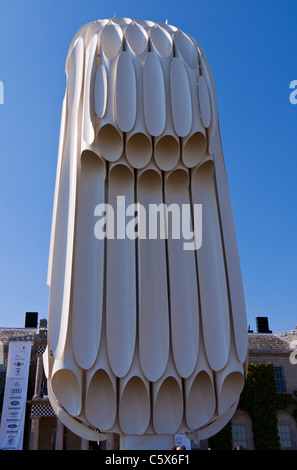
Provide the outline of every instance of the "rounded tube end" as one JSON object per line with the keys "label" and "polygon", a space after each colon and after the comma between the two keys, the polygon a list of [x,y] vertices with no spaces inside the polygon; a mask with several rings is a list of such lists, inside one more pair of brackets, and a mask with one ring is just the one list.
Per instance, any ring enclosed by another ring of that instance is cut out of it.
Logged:
{"label": "rounded tube end", "polygon": [[78,379],[75,373],[68,369],[61,369],[54,373],[52,380],[52,387],[54,394],[59,402],[68,413],[74,416],[78,416],[81,410],[81,400],[80,387]]}
{"label": "rounded tube end", "polygon": [[102,156],[108,161],[113,162],[119,159],[122,153],[123,149],[123,139],[121,134],[116,127],[110,124],[106,124],[101,128],[99,129],[98,134],[98,142],[99,150]]}
{"label": "rounded tube end", "polygon": [[131,166],[137,169],[144,168],[149,162],[151,158],[152,152],[152,145],[151,140],[145,133],[138,132],[129,137],[126,142],[126,157]]}
{"label": "rounded tube end", "polygon": [[179,141],[174,137],[170,135],[165,135],[158,140],[155,145],[155,160],[159,168],[164,171],[169,171],[173,169],[177,164],[179,160],[180,156],[180,150]]}
{"label": "rounded tube end", "polygon": [[182,157],[183,162],[187,168],[192,168],[199,164],[205,155],[207,147],[207,141],[204,135],[200,132],[196,132],[190,136],[186,141],[183,148]]}

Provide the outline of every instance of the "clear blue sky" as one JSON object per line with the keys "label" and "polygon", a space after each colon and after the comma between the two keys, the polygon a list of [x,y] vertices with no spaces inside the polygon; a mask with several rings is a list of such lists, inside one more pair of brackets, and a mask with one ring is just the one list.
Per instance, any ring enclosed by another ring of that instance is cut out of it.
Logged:
{"label": "clear blue sky", "polygon": [[294,329],[297,324],[297,213],[297,106],[289,102],[289,83],[297,78],[297,0],[184,0],[180,1],[152,0],[148,2],[127,0],[83,0],[0,0],[0,80],[4,86],[4,104],[0,104],[0,157],[1,161],[0,182],[1,220],[0,241],[0,327],[24,327],[25,311],[39,311],[39,318],[47,318],[48,301],[47,266],[62,102],[65,90],[65,61],[69,45],[76,31],[85,23],[114,16],[150,20],[174,25],[195,37],[199,41],[208,57],[213,71],[218,98],[222,140],[240,255],[246,301],[248,324],[256,330],[256,316],[268,316],[271,329],[275,332]]}

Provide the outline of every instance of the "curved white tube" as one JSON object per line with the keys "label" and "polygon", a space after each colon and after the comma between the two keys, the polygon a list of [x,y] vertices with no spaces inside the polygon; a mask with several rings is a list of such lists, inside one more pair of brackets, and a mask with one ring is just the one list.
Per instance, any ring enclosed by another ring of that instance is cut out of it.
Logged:
{"label": "curved white tube", "polygon": [[116,71],[115,96],[115,100],[116,118],[119,129],[123,132],[128,132],[134,127],[136,116],[136,109],[137,105],[136,98],[136,77],[133,62],[128,52],[124,51],[119,54]]}
{"label": "curved white tube", "polygon": [[221,234],[213,179],[214,165],[210,159],[204,163],[192,172],[192,179],[191,184],[193,204],[202,204],[202,243],[200,248],[196,253],[198,266],[202,319],[203,335],[205,343],[206,353],[209,362],[212,369],[217,371],[223,368],[227,362],[229,356],[230,346],[230,324],[228,294],[225,272],[225,268]]}
{"label": "curved white tube", "polygon": [[210,420],[209,424],[195,432],[186,433],[186,435],[189,439],[193,440],[198,443],[201,440],[207,439],[212,436],[216,434],[223,429],[226,424],[230,421],[236,410],[238,404],[238,400],[237,402],[233,404],[233,405],[226,413],[218,417],[216,414],[213,419]]}
{"label": "curved white tube", "polygon": [[229,191],[227,181],[221,146],[216,135],[214,142],[216,173],[215,171],[216,180],[216,184],[218,196],[222,230],[222,237],[224,245],[226,264],[226,269],[229,285],[231,312],[231,320],[233,324],[235,341],[237,354],[240,362],[244,363],[248,353],[248,340],[246,311],[242,278],[233,217]]}
{"label": "curved white tube", "polygon": [[116,418],[116,395],[115,386],[109,374],[102,368],[96,370],[93,375],[88,386],[87,392],[88,392],[86,400],[86,417],[91,424],[97,428],[104,431],[112,428]]}
{"label": "curved white tube", "polygon": [[185,378],[190,376],[194,369],[197,360],[199,337],[199,309],[197,287],[197,276],[195,256],[195,252],[191,250],[185,250],[184,245],[182,221],[182,217],[189,216],[188,225],[191,220],[189,212],[184,214],[183,211],[183,206],[190,208],[189,181],[188,170],[181,165],[170,172],[165,174],[164,187],[165,200],[168,210],[168,215],[172,210],[174,226],[174,231],[179,229],[179,233],[172,232],[168,216],[167,248],[168,252],[168,268],[170,300],[171,336],[174,361],[180,375]]}
{"label": "curved white tube", "polygon": [[214,93],[209,74],[205,61],[201,52],[200,47],[198,47],[198,53],[200,65],[202,73],[202,77],[204,78],[208,93],[209,93],[210,104],[211,108],[211,113],[210,111],[211,117],[210,122],[208,128],[209,150],[211,154],[213,153],[212,146],[212,140],[214,136],[218,129],[217,124],[218,115],[215,104],[215,98]]}
{"label": "curved white tube", "polygon": [[141,26],[145,29],[148,29],[149,31],[150,28],[155,26],[155,23],[153,21],[147,20],[137,20],[139,19],[133,21],[138,25]]}
{"label": "curved white tube", "polygon": [[[198,106],[192,106],[192,125],[190,133],[185,137],[182,138],[182,160],[186,167],[192,168],[199,164],[204,157],[207,147],[207,143],[205,129],[201,121],[200,114]],[[188,76],[191,93],[192,104],[199,103],[198,90],[198,79],[199,75],[198,70],[198,53],[196,48],[188,36],[178,30],[174,35],[174,41],[176,53],[176,56],[183,59]]]}
{"label": "curved white tube", "polygon": [[98,134],[97,136],[99,148],[101,155],[108,161],[113,162],[119,159],[123,150],[123,136],[117,125],[115,113],[115,80],[116,76],[115,71],[119,55],[123,48],[123,33],[121,28],[117,25],[107,24],[102,30],[99,37],[101,65],[105,67],[106,71],[107,81],[106,87],[107,93],[106,111],[102,117],[98,116],[99,120],[98,125]]}
{"label": "curved white tube", "polygon": [[122,433],[128,435],[143,435],[147,429],[149,424],[151,411],[150,408],[150,389],[149,382],[142,373],[139,359],[138,346],[134,355],[132,366],[127,375],[119,380],[119,407],[118,411],[120,428]]}
{"label": "curved white tube", "polygon": [[213,376],[213,372],[206,358],[205,349],[202,332],[200,326],[200,333],[198,359],[196,366],[191,376],[184,380],[185,412],[185,416],[188,429],[196,429],[205,425],[214,415],[216,407],[216,396]]}
{"label": "curved white tube", "polygon": [[56,174],[55,188],[53,209],[52,220],[49,255],[47,280],[47,284],[50,286],[51,285],[53,257],[55,233],[56,229],[56,223],[58,206],[58,197],[60,184],[61,174],[62,161],[64,149],[68,117],[67,94],[66,90],[62,106],[60,130],[59,145]]}
{"label": "curved white tube", "polygon": [[104,64],[100,64],[97,70],[96,75],[94,87],[94,99],[95,111],[98,117],[98,118],[102,118],[105,114],[106,110],[107,98],[108,89],[107,88],[107,72]]}
{"label": "curved white tube", "polygon": [[143,101],[145,122],[148,132],[153,136],[160,136],[165,129],[166,115],[166,108],[165,87],[163,74],[161,65],[156,54],[153,52],[148,52],[143,66]]}
{"label": "curved white tube", "polygon": [[169,348],[169,314],[166,260],[166,239],[161,237],[161,227],[165,228],[165,218],[163,200],[163,189],[162,176],[160,171],[152,161],[146,168],[137,172],[137,185],[136,190],[138,203],[144,207],[146,215],[145,226],[142,227],[140,218],[139,225],[140,236],[144,228],[145,239],[141,235],[138,239],[138,287],[139,309],[138,317],[139,329],[139,350],[141,367],[146,377],[153,382],[160,378],[164,372],[168,360]]}
{"label": "curved white tube", "polygon": [[85,60],[84,89],[83,98],[82,121],[82,137],[86,144],[92,144],[95,138],[95,120],[94,97],[94,85],[96,70],[97,52],[98,40],[98,36],[96,33],[92,38],[86,49]]}
{"label": "curved white tube", "polygon": [[[179,138],[175,131],[173,124],[170,94],[170,82],[169,78],[171,62],[173,58],[173,45],[172,40],[168,32],[159,26],[151,29],[149,38],[152,51],[155,53],[160,62],[163,74],[165,105],[165,126],[161,134],[156,136],[154,140],[154,157],[157,164],[162,171],[171,171],[178,163],[180,156],[180,147]],[[158,79],[162,80],[161,75]]]}
{"label": "curved white tube", "polygon": [[111,24],[119,25],[123,27],[124,28],[132,22],[132,19],[128,18],[118,18],[114,17],[110,19]]}
{"label": "curved white tube", "polygon": [[158,434],[167,434],[171,435],[177,433],[182,422],[184,409],[183,398],[182,381],[180,375],[176,369],[172,355],[170,352],[168,363],[165,371],[162,377],[157,381],[152,384],[152,406],[153,410],[152,412],[154,431]]}
{"label": "curved white tube", "polygon": [[199,76],[198,89],[200,116],[201,115],[202,122],[205,128],[209,127],[211,123],[211,102],[210,100],[209,93],[206,80],[203,76]]}
{"label": "curved white tube", "polygon": [[147,129],[146,129],[143,106],[139,105],[143,102],[143,70],[142,63],[145,59],[148,48],[148,38],[147,33],[143,27],[140,24],[134,23],[128,25],[125,31],[125,46],[127,51],[130,55],[133,62],[136,79],[136,101],[137,105],[136,118],[134,126],[126,135],[125,153],[128,161],[133,167],[139,169],[145,167],[150,161],[152,154],[152,138]]}
{"label": "curved white tube", "polygon": [[95,34],[99,34],[99,33],[105,25],[109,23],[108,19],[99,20],[101,19],[94,21],[86,24],[81,27],[74,36],[70,44],[66,60],[65,69],[66,73],[68,73],[69,66],[71,57],[72,51],[77,41],[80,37],[83,37],[87,44],[89,40]]}
{"label": "curved white tube", "polygon": [[74,357],[78,365],[84,369],[88,369],[93,365],[98,353],[101,328],[103,301],[103,293],[102,288],[104,281],[104,240],[100,240],[95,237],[94,230],[95,222],[94,211],[97,205],[105,202],[105,163],[93,152],[85,150],[82,154],[79,186],[78,191],[75,249],[74,254],[75,260],[73,273],[72,308],[72,336]]}
{"label": "curved white tube", "polygon": [[70,300],[71,278],[74,237],[77,173],[78,147],[77,142],[80,137],[78,129],[78,115],[80,99],[82,87],[82,81],[84,66],[84,58],[83,39],[79,37],[72,53],[69,74],[69,78],[67,90],[68,96],[68,116],[67,131],[61,171],[54,241],[55,247],[53,254],[51,273],[52,274],[49,298],[49,313],[48,328],[50,341],[54,357],[58,358],[62,356],[67,335]]}
{"label": "curved white tube", "polygon": [[52,369],[53,357],[50,353],[49,343],[47,345],[44,352],[42,356],[43,361],[43,365],[45,376],[47,379],[51,376],[50,375]]}
{"label": "curved white tube", "polygon": [[82,409],[82,390],[83,386],[82,379],[82,371],[75,362],[73,355],[70,335],[68,334],[64,351],[62,357],[61,357],[53,362],[53,366],[51,374],[51,383],[53,392],[57,399],[69,414],[74,416],[78,416]]}
{"label": "curved white tube", "polygon": [[214,374],[215,378],[217,399],[217,407],[218,415],[222,415],[236,402],[237,402],[244,385],[244,367],[242,363],[240,363],[237,357],[233,332],[231,338],[231,345],[229,358],[225,368]]}
{"label": "curved white tube", "polygon": [[159,25],[171,35],[171,37],[173,37],[175,32],[179,29],[178,28],[174,26],[167,23],[158,23],[158,25]]}
{"label": "curved white tube", "polygon": [[[112,370],[116,376],[121,377],[126,375],[131,365],[135,347],[136,327],[136,244],[135,240],[128,238],[126,231],[125,216],[127,207],[134,203],[134,176],[133,171],[125,160],[121,159],[117,164],[110,165],[108,177],[108,204],[114,209],[115,233],[114,238],[108,237],[106,252],[107,259],[106,263],[106,328],[108,356]],[[117,200],[118,195],[123,199]]]}
{"label": "curved white tube", "polygon": [[182,59],[178,57],[173,57],[170,68],[170,82],[171,102],[173,122],[176,132],[181,137],[186,137],[190,132],[192,124],[192,108],[191,95],[188,76],[184,65]]}
{"label": "curved white tube", "polygon": [[82,406],[79,414],[75,416],[71,416],[68,411],[65,410],[57,399],[53,392],[52,387],[52,379],[53,371],[54,359],[53,355],[49,353],[50,349],[50,345],[48,341],[48,345],[43,355],[43,361],[46,373],[47,381],[47,390],[50,402],[53,409],[58,419],[69,429],[76,434],[85,439],[98,441],[99,440],[104,440],[108,438],[110,434],[99,433],[97,429],[91,429],[90,423],[88,423],[84,417],[84,412]]}
{"label": "curved white tube", "polygon": [[47,385],[48,393],[51,405],[52,406],[57,417],[64,425],[74,433],[85,439],[89,440],[93,440],[97,442],[99,440],[105,440],[109,438],[110,434],[108,433],[100,433],[96,430],[90,428],[90,426],[83,423],[69,415],[57,402],[55,397],[52,391],[51,379],[48,379]]}
{"label": "curved white tube", "polygon": [[86,373],[86,383],[85,404],[84,406],[86,418],[90,424],[99,429],[105,431],[110,430],[115,424],[117,416],[117,383],[116,378],[111,369],[108,358],[106,343],[106,320],[104,315],[102,322],[101,339],[99,352],[95,364]]}

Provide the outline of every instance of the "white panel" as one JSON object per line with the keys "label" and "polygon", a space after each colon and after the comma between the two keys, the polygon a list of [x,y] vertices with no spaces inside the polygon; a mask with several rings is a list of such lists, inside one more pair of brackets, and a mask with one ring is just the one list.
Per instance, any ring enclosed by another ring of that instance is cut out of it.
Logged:
{"label": "white panel", "polygon": [[98,369],[93,375],[87,390],[88,391],[86,399],[86,415],[91,424],[97,428],[104,431],[110,429],[114,424],[116,416],[116,394],[115,385],[108,374],[104,369]]}
{"label": "white panel", "polygon": [[104,116],[106,110],[107,94],[108,93],[107,86],[107,77],[106,70],[103,64],[100,64],[97,70],[95,84],[94,96],[95,104],[95,108],[97,116],[101,118]]}
{"label": "white panel", "polygon": [[144,116],[143,97],[143,68],[142,63],[144,62],[148,48],[148,40],[147,33],[144,28],[136,23],[129,25],[125,31],[126,45],[126,50],[130,55],[134,65],[136,80],[136,120],[133,129],[126,134],[126,144],[125,151],[127,160],[133,167],[138,169],[143,168],[147,165],[151,158],[152,154],[152,139],[146,128]]}
{"label": "white panel", "polygon": [[136,78],[133,63],[128,52],[122,52],[119,57],[117,64],[116,77],[116,111],[117,123],[121,131],[126,132],[130,131],[134,125],[136,117]]}
{"label": "white panel", "polygon": [[190,133],[192,122],[192,111],[191,96],[188,77],[185,68],[181,59],[176,57],[172,60],[170,74],[170,84],[172,108],[172,112],[174,125],[176,131],[179,136],[184,137]]}
{"label": "white panel", "polygon": [[159,26],[156,27],[151,29],[150,32],[150,41],[157,54],[158,54],[162,57],[165,58],[170,56],[172,52],[172,41],[170,36],[167,31],[166,31],[162,28]]}
{"label": "white panel", "polygon": [[184,250],[184,241],[182,231],[182,205],[184,204],[189,206],[190,202],[189,187],[189,178],[187,170],[181,167],[166,175],[164,192],[165,194],[165,202],[168,208],[173,207],[177,218],[179,215],[180,225],[180,238],[174,238],[171,229],[171,218],[168,217],[168,239],[167,243],[168,255],[168,260],[170,300],[171,330],[171,336],[173,355],[176,367],[179,373],[183,377],[188,377],[193,371],[197,360],[199,337],[199,308],[197,286],[197,276],[195,256],[195,250]]}
{"label": "white panel", "polygon": [[97,140],[101,156],[110,162],[116,162],[120,157],[123,150],[123,136],[116,122],[115,109],[115,91],[116,67],[119,55],[123,48],[123,33],[121,28],[116,25],[108,24],[103,29],[99,39],[100,45],[100,58],[101,64],[105,67],[107,76],[107,93],[106,110],[103,116],[98,123],[98,136]]}
{"label": "white panel", "polygon": [[98,429],[106,431],[113,427],[116,423],[117,411],[117,380],[111,369],[108,358],[106,340],[106,318],[103,314],[100,342],[100,349],[95,363],[92,368],[91,368],[86,371],[85,402],[84,410],[87,421]]}
{"label": "white panel", "polygon": [[[136,327],[136,270],[135,257],[136,241],[128,238],[125,232],[126,228],[125,224],[125,220],[122,219],[120,224],[116,224],[117,232],[114,239],[107,238],[106,281],[106,325],[107,345],[108,355],[111,367],[116,376],[121,377],[127,374],[132,362],[135,347]],[[108,202],[114,209],[114,215],[116,220],[123,212],[117,204],[117,195],[125,197],[123,204],[127,207],[134,203],[134,175],[126,164],[116,164],[110,170],[109,175]],[[131,220],[130,216],[127,220]]]}
{"label": "white panel", "polygon": [[183,59],[190,69],[196,69],[198,65],[198,52],[191,39],[184,33],[178,30],[174,35],[174,41],[176,48],[177,55],[183,58]]}
{"label": "white panel", "polygon": [[224,369],[220,371],[215,373],[216,392],[217,398],[217,411],[220,416],[227,412],[237,401],[239,396],[242,391],[244,384],[244,373],[243,364],[239,363],[234,345],[232,340],[231,347],[230,357],[227,364]]}
{"label": "white panel", "polygon": [[210,77],[204,60],[201,54],[200,54],[199,58],[200,58],[201,67],[203,76],[207,85],[211,106],[211,123],[210,121],[208,136],[210,141],[209,143],[210,149],[210,153],[213,153],[212,146],[212,138],[213,140],[215,134],[218,129],[218,122],[217,124],[218,115],[217,110],[215,104],[215,100],[214,91],[212,88]]}
{"label": "white panel", "polygon": [[[160,238],[160,232],[155,225],[153,216],[150,217],[149,204],[163,205],[163,191],[162,177],[152,165],[137,174],[137,201],[143,205],[147,216],[145,221],[146,225],[142,224],[140,219],[139,226],[140,236],[143,228],[146,238],[138,238],[138,245],[139,319],[139,342],[141,367],[146,377],[152,381],[159,379],[164,372],[167,364],[169,351],[169,317],[166,262],[166,249],[165,238]],[[160,225],[165,223],[164,208],[160,215]],[[156,229],[156,238],[150,238],[150,230]]]}
{"label": "white panel", "polygon": [[96,61],[97,57],[96,53],[97,49],[98,36],[94,35],[89,44],[86,50],[86,62],[85,66],[84,89],[83,116],[83,138],[87,144],[91,144],[94,140],[95,136],[94,119],[95,115],[94,110],[94,84],[96,69]]}
{"label": "white panel", "polygon": [[165,91],[163,74],[161,66],[157,56],[153,52],[149,52],[146,57],[145,63],[143,69],[143,86],[144,106],[145,120],[147,128],[150,134],[154,136],[160,135],[163,131],[165,126],[166,114]]}
{"label": "white panel", "polygon": [[127,375],[119,380],[119,422],[122,433],[130,435],[140,435],[144,434],[148,427],[151,413],[150,404],[150,387],[149,382],[143,375],[139,361],[138,349],[136,349],[133,360],[132,366]]}
{"label": "white panel", "polygon": [[76,196],[77,162],[78,155],[77,150],[78,133],[77,124],[79,103],[81,94],[84,63],[83,40],[79,38],[73,51],[71,58],[68,86],[68,116],[67,131],[61,173],[58,201],[57,215],[54,240],[54,248],[52,270],[52,278],[49,299],[49,315],[48,328],[52,351],[55,357],[61,357],[64,349],[67,334],[69,313],[72,264],[74,237],[75,211]]}
{"label": "white panel", "polygon": [[60,358],[54,361],[51,380],[53,392],[59,402],[67,412],[74,416],[78,416],[80,414],[82,406],[82,372],[75,362],[73,355],[71,336],[71,319],[70,321],[70,325],[63,354]]}
{"label": "white panel", "polygon": [[185,166],[189,168],[192,168],[199,164],[203,159],[205,155],[207,147],[207,143],[205,129],[202,123],[200,115],[198,89],[198,53],[197,49],[190,38],[182,32],[176,32],[174,35],[174,41],[176,54],[183,62],[188,75],[192,106],[192,124],[190,132],[188,135],[182,138],[182,160]]}
{"label": "white panel", "polygon": [[182,381],[174,365],[174,360],[171,354],[170,355],[167,367],[162,377],[157,381],[152,384],[152,396],[153,410],[152,414],[154,431],[158,434],[167,434],[172,435],[177,433],[182,421],[184,409],[183,396]]}
{"label": "white panel", "polygon": [[123,33],[120,27],[116,25],[109,24],[104,27],[100,36],[100,45],[101,49],[107,60],[107,61],[111,61],[115,59],[122,47],[122,43]]}
{"label": "white panel", "polygon": [[89,425],[86,425],[84,421],[79,421],[66,412],[57,401],[54,395],[52,390],[51,379],[49,379],[47,385],[50,402],[58,419],[69,429],[74,433],[84,439],[97,441],[100,440],[104,440],[108,439],[109,435],[108,433],[104,434],[96,429],[92,429]]}
{"label": "white panel", "polygon": [[247,320],[243,285],[241,271],[239,256],[236,237],[230,197],[227,180],[221,145],[218,141],[219,137],[217,134],[214,143],[214,147],[216,158],[216,180],[221,218],[222,228],[222,234],[225,251],[227,269],[231,302],[232,318],[236,348],[239,360],[243,363],[247,357],[248,347]]}
{"label": "white panel", "polygon": [[205,127],[208,128],[210,124],[211,120],[211,104],[207,86],[206,82],[203,76],[200,76],[199,79],[198,87],[199,97],[199,102],[202,121]]}
{"label": "white panel", "polygon": [[138,23],[133,23],[126,28],[125,33],[125,37],[127,45],[128,50],[136,57],[141,55],[147,51],[148,43],[148,39],[147,34],[143,27],[137,24]]}
{"label": "white panel", "polygon": [[213,417],[216,407],[216,395],[213,376],[213,372],[206,358],[205,349],[203,338],[203,332],[201,328],[200,329],[199,350],[197,364],[191,376],[184,380],[185,413],[186,417],[186,422],[189,429],[196,429],[205,425]]}
{"label": "white panel", "polygon": [[193,204],[202,204],[202,244],[197,253],[202,319],[203,334],[205,343],[206,354],[211,368],[216,371],[222,369],[226,364],[229,356],[230,346],[230,317],[225,269],[221,235],[213,179],[213,172],[214,166],[212,161],[208,161],[200,166],[192,175],[192,194]]}
{"label": "white panel", "polygon": [[66,131],[68,118],[67,101],[67,89],[63,100],[61,116],[61,120],[59,142],[59,146],[57,164],[56,175],[55,188],[53,209],[52,220],[49,255],[48,268],[47,283],[50,287],[51,283],[52,269],[53,258],[54,242],[56,225],[58,197],[61,174],[62,161],[64,150]]}
{"label": "white panel", "polygon": [[165,125],[161,134],[155,137],[154,142],[154,159],[160,169],[164,171],[171,171],[177,164],[180,157],[180,147],[179,138],[175,131],[173,124],[172,117],[170,90],[170,65],[173,58],[173,47],[172,40],[168,32],[158,26],[150,31],[150,38],[151,48],[159,59],[163,74],[165,97]]}
{"label": "white panel", "polygon": [[78,193],[78,199],[76,229],[75,258],[73,277],[72,333],[74,354],[76,361],[80,367],[87,369],[92,366],[97,356],[101,331],[101,325],[103,302],[103,291],[99,286],[103,286],[104,278],[104,240],[99,240],[95,237],[94,230],[95,223],[94,210],[97,205],[105,202],[105,165],[95,153],[88,151],[84,151],[81,158],[81,169]]}

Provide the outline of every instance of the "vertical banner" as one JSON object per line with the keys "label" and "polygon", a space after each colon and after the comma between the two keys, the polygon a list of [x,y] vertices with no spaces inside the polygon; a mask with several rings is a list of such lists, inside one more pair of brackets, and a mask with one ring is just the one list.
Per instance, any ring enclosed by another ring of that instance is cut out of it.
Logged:
{"label": "vertical banner", "polygon": [[8,360],[4,395],[0,434],[0,450],[21,450],[23,446],[24,425],[25,419],[27,391],[28,385],[28,379],[31,351],[31,342],[9,342]]}

